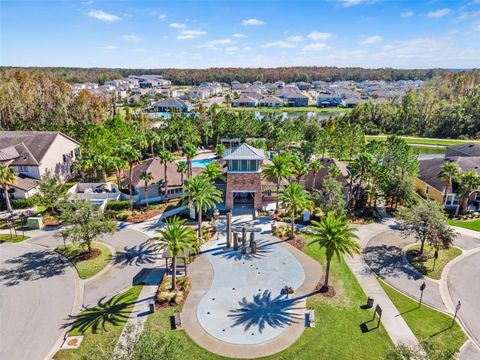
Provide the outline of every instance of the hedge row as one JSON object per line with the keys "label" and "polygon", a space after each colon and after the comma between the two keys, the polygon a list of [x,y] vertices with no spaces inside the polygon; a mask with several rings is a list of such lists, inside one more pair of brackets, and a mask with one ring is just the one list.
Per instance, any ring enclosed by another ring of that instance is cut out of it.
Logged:
{"label": "hedge row", "polygon": [[[24,209],[33,207],[35,204],[32,198],[23,199],[21,198],[19,199],[10,199],[10,202],[13,209]],[[5,211],[6,207],[6,202],[3,196],[0,200],[0,209]]]}

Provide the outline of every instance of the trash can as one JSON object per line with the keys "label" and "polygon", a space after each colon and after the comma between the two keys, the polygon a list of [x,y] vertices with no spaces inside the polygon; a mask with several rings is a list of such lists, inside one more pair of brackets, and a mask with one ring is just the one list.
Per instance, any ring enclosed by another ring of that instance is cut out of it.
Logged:
{"label": "trash can", "polygon": [[153,299],[149,304],[149,312],[151,313],[155,313],[155,302]]}
{"label": "trash can", "polygon": [[367,308],[372,308],[373,306],[374,300],[373,298],[367,297]]}

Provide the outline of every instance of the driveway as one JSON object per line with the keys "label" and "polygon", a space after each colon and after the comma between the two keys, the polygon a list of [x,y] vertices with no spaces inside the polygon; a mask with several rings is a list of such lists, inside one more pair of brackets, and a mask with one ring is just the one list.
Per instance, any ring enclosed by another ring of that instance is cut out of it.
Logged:
{"label": "driveway", "polygon": [[63,332],[63,326],[71,313],[75,295],[75,272],[62,257],[47,249],[28,243],[15,244],[11,243],[0,243],[0,317],[1,321],[0,332],[0,359],[10,359],[20,360],[43,359],[48,353]]}
{"label": "driveway", "polygon": [[462,304],[459,315],[468,329],[471,336],[475,338],[477,344],[480,344],[480,283],[479,279],[480,273],[480,251],[469,256],[454,264],[450,270],[447,277],[448,288],[452,302],[456,305],[459,299]]}

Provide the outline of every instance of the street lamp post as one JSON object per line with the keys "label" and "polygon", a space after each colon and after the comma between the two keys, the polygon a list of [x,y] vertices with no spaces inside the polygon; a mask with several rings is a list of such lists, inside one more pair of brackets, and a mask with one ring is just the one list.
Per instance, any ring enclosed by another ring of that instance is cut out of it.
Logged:
{"label": "street lamp post", "polygon": [[420,287],[421,294],[420,296],[419,305],[418,307],[420,308],[422,303],[423,293],[426,287],[426,283],[424,281]]}
{"label": "street lamp post", "polygon": [[459,300],[456,306],[456,308],[453,320],[451,326],[452,328],[456,320],[457,314],[461,307],[461,301]]}

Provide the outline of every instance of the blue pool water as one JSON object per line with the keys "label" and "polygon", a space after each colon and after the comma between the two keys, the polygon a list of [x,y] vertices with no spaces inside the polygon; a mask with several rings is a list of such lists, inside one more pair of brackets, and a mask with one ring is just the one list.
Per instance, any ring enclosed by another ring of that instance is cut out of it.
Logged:
{"label": "blue pool water", "polygon": [[202,168],[206,166],[208,164],[217,160],[215,159],[217,158],[213,157],[211,158],[204,159],[198,160],[193,160],[192,163],[192,167],[197,168]]}

